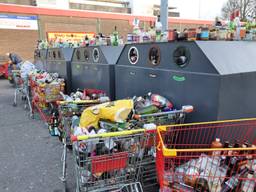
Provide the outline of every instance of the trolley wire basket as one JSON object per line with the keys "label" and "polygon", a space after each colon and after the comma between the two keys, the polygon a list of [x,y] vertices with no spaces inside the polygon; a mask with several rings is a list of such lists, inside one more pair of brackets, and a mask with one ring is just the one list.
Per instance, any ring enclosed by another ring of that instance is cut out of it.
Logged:
{"label": "trolley wire basket", "polygon": [[68,145],[72,145],[71,140],[70,142],[70,137],[72,130],[72,117],[74,120],[74,117],[80,117],[83,111],[88,107],[101,103],[102,102],[98,99],[99,100],[89,100],[69,101],[61,101],[57,102],[59,115],[59,122],[60,120],[59,128],[60,136],[62,140],[63,144],[64,142]]}
{"label": "trolley wire basket", "polygon": [[33,117],[36,110],[38,112],[40,117],[47,125],[47,127],[49,122],[50,122],[53,111],[57,111],[57,106],[56,102],[62,99],[62,97],[60,94],[64,89],[65,85],[63,82],[59,82],[54,84],[39,83],[35,81],[30,76],[29,80],[31,89],[32,105],[31,117]]}
{"label": "trolley wire basket", "polygon": [[59,137],[63,144],[63,151],[61,160],[62,162],[62,175],[60,178],[64,183],[66,180],[66,171],[67,163],[66,165],[67,153],[67,147],[71,149],[72,147],[72,143],[70,139],[70,137],[73,132],[73,125],[74,127],[76,123],[78,123],[80,119],[79,119],[84,109],[93,105],[101,103],[100,99],[95,100],[90,100],[70,101],[61,101],[57,102],[58,108],[58,123],[59,121],[58,128],[60,134]]}
{"label": "trolley wire basket", "polygon": [[[150,190],[154,190],[158,188],[157,176],[156,171],[155,161],[156,151],[155,147],[156,145],[156,129],[154,129],[147,133],[149,134],[149,135],[144,152],[144,155],[141,167],[140,176],[140,181],[145,191]],[[193,110],[193,106],[183,106],[180,110],[176,110],[165,112],[156,113],[143,115],[134,115],[134,120],[132,120],[132,123],[137,126],[140,127],[148,128],[147,126],[150,124],[155,124],[152,126],[164,125],[179,124],[184,123],[186,115],[187,114],[192,112]]]}
{"label": "trolley wire basket", "polygon": [[76,176],[77,187],[75,191],[93,191],[97,192],[104,191],[127,191],[138,192],[142,191],[141,184],[139,183],[138,172],[140,169],[144,148],[148,137],[144,129],[138,129],[136,130],[124,131],[99,134],[88,136],[90,135],[72,137],[73,145],[73,151],[75,160]]}
{"label": "trolley wire basket", "polygon": [[14,83],[15,90],[14,95],[13,106],[17,106],[17,98],[19,94],[21,96],[21,100],[24,101],[24,108],[27,109],[25,108],[29,107],[31,113],[32,110],[30,98],[30,89],[29,84],[28,77],[22,78],[21,75],[21,71],[19,70],[12,70],[13,81]]}
{"label": "trolley wire basket", "polygon": [[255,192],[256,186],[256,146],[256,119],[242,119],[237,120],[213,122],[177,125],[161,126],[157,127],[157,156],[156,161],[158,177],[161,192],[174,191],[223,192]]}

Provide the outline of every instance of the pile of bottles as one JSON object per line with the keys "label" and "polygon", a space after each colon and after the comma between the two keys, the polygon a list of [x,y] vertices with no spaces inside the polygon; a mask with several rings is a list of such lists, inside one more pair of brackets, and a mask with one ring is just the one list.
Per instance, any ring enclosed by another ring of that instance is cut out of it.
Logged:
{"label": "pile of bottles", "polygon": [[58,39],[49,41],[45,40],[38,40],[37,43],[37,50],[52,48],[74,48],[92,46],[97,46],[101,45],[110,46],[114,46],[123,45],[124,43],[123,37],[119,35],[116,25],[113,32],[113,33],[107,36],[100,33],[91,37],[89,37],[86,35],[83,40],[82,38],[80,41],[75,41],[62,39]]}
{"label": "pile of bottles", "polygon": [[39,108],[45,110],[49,107],[48,102],[56,101],[61,99],[60,91],[64,91],[65,87],[65,83],[64,79],[58,77],[60,76],[56,73],[50,73],[40,70],[34,70],[29,72],[30,85],[32,93],[33,98],[32,99],[37,103]]}
{"label": "pile of bottles", "polygon": [[69,114],[71,114],[71,116],[79,115],[80,116],[83,111],[88,104],[84,101],[92,100],[96,102],[101,103],[106,102],[110,100],[108,96],[106,96],[105,92],[104,92],[100,90],[88,89],[86,89],[82,91],[80,90],[75,91],[77,92],[73,92],[69,95],[66,95],[62,92],[60,92],[63,101],[66,101],[66,104],[61,107],[61,109],[62,115],[66,116]]}
{"label": "pile of bottles", "polygon": [[48,126],[49,134],[52,136],[60,136],[61,134],[59,130],[59,123],[60,125],[59,118],[59,114],[57,110],[54,110],[52,113],[52,114],[48,122]]}
{"label": "pile of bottles", "polygon": [[[98,134],[104,132],[114,132],[134,129],[141,128],[145,128],[149,126],[157,125],[162,124],[168,124],[169,120],[173,120],[170,114],[166,114],[163,112],[169,112],[174,110],[173,104],[163,96],[156,94],[148,93],[146,96],[135,97],[131,100],[121,100],[107,103],[103,106],[102,105],[94,106],[87,109],[92,111],[90,112],[86,112],[82,118],[86,118],[86,125],[80,122],[80,126],[74,128],[74,135],[85,135]],[[123,103],[131,103],[133,106],[120,106],[115,109],[115,105],[121,105],[116,102]],[[96,114],[101,110],[100,107],[104,108],[104,113],[112,115],[107,116],[108,120],[103,114]],[[159,116],[155,116],[154,114],[159,114]],[[124,115],[125,108],[127,111]],[[106,118],[101,118],[104,116]]]}
{"label": "pile of bottles", "polygon": [[70,102],[73,101],[91,100],[106,99],[104,100],[109,101],[109,97],[107,97],[105,92],[101,90],[91,89],[84,89],[83,91],[79,89],[75,92],[73,92],[69,95],[65,95],[65,94],[61,92],[60,94],[62,95],[64,101]]}
{"label": "pile of bottles", "polygon": [[160,18],[158,15],[155,25],[151,24],[150,29],[148,30],[144,28],[139,28],[139,26],[135,25],[132,33],[128,33],[127,38],[127,43],[134,43],[153,42],[180,41],[211,40],[256,40],[256,19],[245,22],[240,22],[239,17],[233,18],[227,22],[221,22],[217,17],[215,22],[212,26],[208,25],[209,26],[201,26],[197,28],[185,28],[182,32],[175,29],[171,29],[163,32],[161,21],[160,23]]}
{"label": "pile of bottles", "polygon": [[246,148],[249,150],[223,150],[211,152],[208,154],[203,154],[197,159],[191,159],[185,163],[165,173],[165,179],[169,184],[170,188],[166,187],[164,191],[166,192],[171,190],[171,188],[178,191],[182,190],[186,191],[207,192],[215,191],[220,192],[230,192],[234,191],[249,192],[255,192],[256,188],[256,160],[255,151],[249,148],[255,148],[255,146],[248,143],[248,141],[245,141],[241,144],[237,139],[233,144],[226,140],[223,145],[218,137],[217,139],[212,142],[211,147],[215,149],[222,148],[228,148],[232,149],[239,148]]}

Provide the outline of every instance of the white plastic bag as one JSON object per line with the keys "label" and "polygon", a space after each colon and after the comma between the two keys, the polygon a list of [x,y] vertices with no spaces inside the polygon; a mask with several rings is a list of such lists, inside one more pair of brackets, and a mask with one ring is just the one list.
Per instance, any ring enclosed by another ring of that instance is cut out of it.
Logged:
{"label": "white plastic bag", "polygon": [[28,61],[25,61],[21,66],[21,78],[25,79],[29,74],[29,73],[35,69],[35,65],[32,63]]}

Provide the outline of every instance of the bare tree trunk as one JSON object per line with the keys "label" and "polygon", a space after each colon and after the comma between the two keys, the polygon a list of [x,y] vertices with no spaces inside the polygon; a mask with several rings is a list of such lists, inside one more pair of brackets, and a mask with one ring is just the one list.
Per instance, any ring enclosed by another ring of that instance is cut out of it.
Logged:
{"label": "bare tree trunk", "polygon": [[222,9],[222,14],[224,19],[228,19],[231,14],[236,10],[238,9],[240,12],[240,18],[242,21],[246,21],[248,16],[256,16],[256,0],[228,0],[228,1],[224,6]]}

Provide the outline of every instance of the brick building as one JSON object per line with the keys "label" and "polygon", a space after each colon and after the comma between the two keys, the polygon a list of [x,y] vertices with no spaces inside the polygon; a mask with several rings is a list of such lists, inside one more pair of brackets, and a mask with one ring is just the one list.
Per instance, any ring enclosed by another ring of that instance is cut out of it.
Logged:
{"label": "brick building", "polygon": [[[125,37],[127,33],[132,31],[132,23],[135,18],[139,18],[141,26],[149,26],[150,21],[154,21],[156,17],[150,16],[136,16],[132,14],[129,14],[129,9],[124,7],[122,8],[126,9],[127,13],[113,13],[113,11],[120,12],[120,8],[116,9],[112,8],[111,12],[105,12],[85,10],[46,8],[33,6],[34,1],[30,0],[0,0],[0,14],[22,16],[37,16],[38,28],[33,30],[11,29],[5,29],[1,28],[1,22],[0,25],[0,56],[8,52],[15,52],[21,55],[23,58],[28,59],[33,58],[33,52],[37,39],[46,39],[46,32],[91,32],[109,34],[113,32],[115,26],[116,26],[120,34]],[[183,28],[196,27],[204,25],[211,25],[212,21],[196,20],[186,20],[178,18],[169,18],[169,28],[176,28],[182,30]],[[86,6],[80,6],[80,8],[86,8]],[[109,6],[105,8],[109,11]]]}

